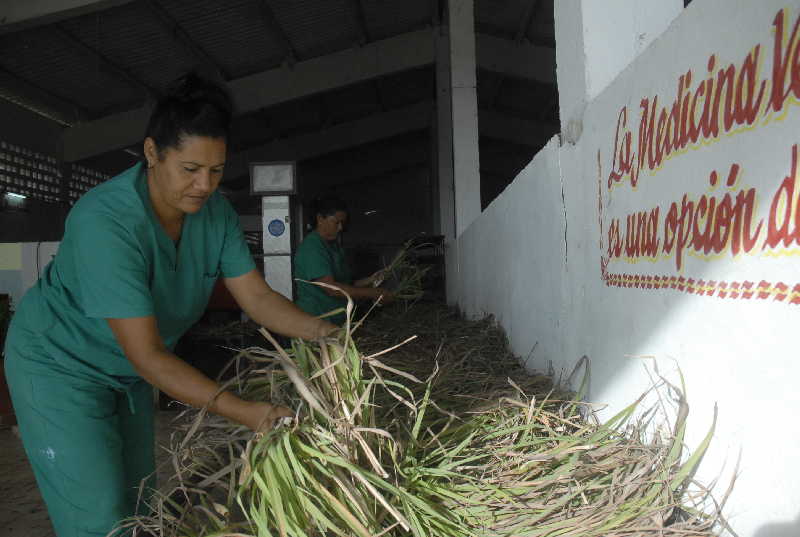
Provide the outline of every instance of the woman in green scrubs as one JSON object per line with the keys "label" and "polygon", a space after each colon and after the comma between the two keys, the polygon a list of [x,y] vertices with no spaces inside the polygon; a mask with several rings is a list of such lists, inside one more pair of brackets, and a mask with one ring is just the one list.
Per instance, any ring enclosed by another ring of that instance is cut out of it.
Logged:
{"label": "woman in green scrubs", "polygon": [[5,367],[22,439],[58,537],[106,536],[123,518],[136,514],[139,484],[154,473],[153,399],[151,385],[192,406],[203,407],[255,430],[265,430],[279,417],[293,415],[289,409],[261,401],[245,401],[226,391],[218,395],[219,385],[172,353],[177,340],[203,313],[216,280],[221,276],[237,303],[255,322],[286,336],[313,339],[327,335],[336,327],[306,314],[267,285],[254,266],[233,208],[216,190],[223,173],[231,112],[229,96],[219,87],[192,74],[180,80],[157,105],[149,121],[144,142],[144,162],[86,193],[70,211],[58,253],[20,303],[7,334]]}
{"label": "woman in green scrubs", "polygon": [[[317,201],[314,208],[314,215],[315,228],[300,244],[294,258],[295,277],[300,280],[297,286],[298,296],[296,303],[301,309],[312,315],[319,316],[347,306],[345,293],[355,300],[364,299],[377,299],[381,297],[384,303],[392,298],[391,293],[385,289],[372,286],[382,271],[354,282],[343,251],[337,241],[347,218],[347,209],[344,202],[336,198],[324,198]],[[328,317],[333,322],[341,325],[345,320],[345,313],[339,313]],[[335,286],[336,289],[305,283],[315,281]]]}

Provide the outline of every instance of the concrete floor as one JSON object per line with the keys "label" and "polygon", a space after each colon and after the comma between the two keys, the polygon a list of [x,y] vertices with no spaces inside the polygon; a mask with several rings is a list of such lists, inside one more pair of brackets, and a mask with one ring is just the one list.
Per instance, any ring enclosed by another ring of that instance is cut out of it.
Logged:
{"label": "concrete floor", "polygon": [[52,527],[20,440],[11,428],[2,428],[0,432],[0,498],[0,537],[54,537]]}
{"label": "concrete floor", "polygon": [[[0,428],[0,481],[0,537],[55,537],[45,506],[36,484],[35,479],[20,440],[11,427]],[[156,446],[168,445],[171,428],[170,421],[177,413],[160,411],[156,415]],[[164,450],[156,448],[157,464],[168,455]]]}

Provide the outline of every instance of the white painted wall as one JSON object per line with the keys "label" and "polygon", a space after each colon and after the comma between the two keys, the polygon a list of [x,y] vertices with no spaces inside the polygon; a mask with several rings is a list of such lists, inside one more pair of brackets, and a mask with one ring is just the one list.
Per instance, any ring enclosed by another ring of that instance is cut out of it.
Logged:
{"label": "white painted wall", "polygon": [[629,0],[582,0],[583,39],[585,50],[585,64],[587,96],[590,101],[596,97],[643,51],[659,36],[666,30],[669,25],[683,10],[683,0],[640,0],[633,2]]}
{"label": "white painted wall", "polygon": [[557,49],[557,75],[559,86],[559,101],[563,135],[570,144],[576,142],[582,133],[582,117],[586,104],[597,96],[655,39],[662,34],[683,9],[683,0],[563,0],[559,0],[555,14],[556,33],[559,37]]}
{"label": "white painted wall", "polygon": [[18,304],[25,292],[36,283],[41,272],[56,254],[60,242],[31,242],[27,243],[0,243],[0,294],[10,294],[13,304]]}
{"label": "white painted wall", "polygon": [[[757,80],[773,80],[774,19],[779,10],[787,7],[786,42],[800,53],[800,33],[789,43],[791,31],[800,16],[799,0],[696,0],[676,19],[662,12],[663,32],[606,86],[590,99],[593,76],[585,76],[586,92],[561,89],[561,97],[572,94],[574,101],[562,103],[582,125],[581,135],[560,147],[552,140],[458,240],[458,305],[472,317],[492,312],[507,331],[514,352],[529,358],[528,368],[568,373],[584,353],[593,361],[589,400],[608,405],[603,417],[630,403],[650,385],[643,355],[652,355],[674,380],[677,365],[685,375],[691,408],[687,443],[696,446],[711,424],[714,405],[720,407],[716,434],[698,476],[706,484],[721,475],[726,480],[741,450],[741,474],[725,511],[740,537],[786,537],[800,535],[800,422],[795,415],[800,404],[797,332],[800,304],[792,304],[792,288],[800,282],[800,242],[763,248],[767,235],[764,226],[750,251],[733,256],[729,247],[718,254],[685,253],[679,270],[675,253],[663,252],[667,211],[685,195],[696,201],[703,195],[718,198],[755,188],[753,226],[770,221],[770,206],[785,177],[792,174],[792,146],[800,143],[800,89],[778,115],[762,108],[755,123],[673,153],[654,169],[641,171],[635,189],[625,180],[610,190],[606,181],[612,168],[618,117],[626,106],[633,150],[638,154],[641,99],[659,96],[659,106],[671,110],[681,75],[693,71],[692,92],[706,76],[710,56],[715,54],[715,68],[740,64],[760,44]],[[657,237],[661,240],[656,257],[609,258],[604,278],[600,260],[606,257],[610,222],[628,214],[661,207]],[[614,286],[614,275],[685,278],[684,285],[657,289]],[[731,282],[763,282],[772,289],[765,299],[730,293]],[[601,32],[590,23],[598,17],[580,11],[584,37]],[[705,281],[707,296],[687,292],[687,280]],[[733,164],[740,166],[738,183],[729,189],[723,184]],[[585,7],[570,0],[556,3],[556,21],[566,9]],[[712,188],[708,179],[714,169],[720,173],[722,181]],[[557,36],[561,48],[567,19],[563,17]],[[728,283],[727,293],[710,285],[710,281]],[[788,286],[785,299],[774,287],[780,283]],[[612,28],[618,33],[633,30],[621,24]],[[799,214],[791,216],[791,227],[800,222]],[[797,203],[800,179],[792,203]]]}
{"label": "white painted wall", "polygon": [[458,240],[458,250],[462,272],[458,287],[459,307],[478,316],[487,311],[493,313],[505,329],[515,353],[533,360],[538,365],[537,357],[563,356],[564,343],[558,336],[565,315],[562,309],[561,298],[564,294],[565,272],[564,240],[565,218],[561,196],[558,143],[555,137],[520,174],[514,182],[490,204],[476,225],[471,226]]}

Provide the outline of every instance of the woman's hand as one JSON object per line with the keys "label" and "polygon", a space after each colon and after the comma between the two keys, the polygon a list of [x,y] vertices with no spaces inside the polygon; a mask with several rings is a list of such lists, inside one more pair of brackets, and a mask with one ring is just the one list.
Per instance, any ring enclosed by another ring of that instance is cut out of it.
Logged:
{"label": "woman's hand", "polygon": [[386,278],[387,274],[387,269],[384,268],[377,271],[368,278],[370,285],[377,287],[381,285]]}
{"label": "woman's hand", "polygon": [[253,321],[271,331],[290,337],[297,337],[312,341],[326,336],[336,329],[336,327],[301,310],[289,300],[269,287],[262,276],[255,269],[239,277],[225,279],[225,284],[239,305]]}
{"label": "woman's hand", "polygon": [[[246,426],[255,431],[267,431],[274,426],[275,420],[282,417],[293,417],[294,413],[288,408],[267,403],[246,401],[229,392],[219,392],[219,385],[166,349],[160,337],[155,318],[149,316],[137,318],[108,319],[108,323],[128,359],[142,378],[174,398],[192,406],[200,408],[207,406],[210,411]],[[307,316],[310,321],[318,321]],[[319,322],[315,322],[313,326],[318,326]]]}
{"label": "woman's hand", "polygon": [[316,331],[317,335],[317,339],[321,339],[326,337],[331,334],[339,328],[335,325],[323,319],[318,319],[319,323]]}
{"label": "woman's hand", "polygon": [[368,277],[357,280],[353,284],[354,287],[363,288],[373,287],[377,287],[381,285],[385,279],[387,275],[387,271],[385,268],[377,271]]}
{"label": "woman's hand", "polygon": [[375,293],[374,299],[380,299],[380,304],[389,304],[395,300],[395,296],[393,292],[387,289],[379,287],[374,288]]}
{"label": "woman's hand", "polygon": [[260,433],[265,433],[270,431],[275,425],[277,420],[285,417],[292,418],[296,415],[292,410],[286,407],[263,402],[259,402],[245,401],[245,408],[241,417],[240,422],[255,432]]}

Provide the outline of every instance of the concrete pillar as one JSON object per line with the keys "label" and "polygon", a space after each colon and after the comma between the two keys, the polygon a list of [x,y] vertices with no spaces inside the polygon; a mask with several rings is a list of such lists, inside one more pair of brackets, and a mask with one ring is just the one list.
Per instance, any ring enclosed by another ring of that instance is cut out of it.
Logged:
{"label": "concrete pillar", "polygon": [[587,104],[597,96],[652,42],[658,37],[683,10],[683,0],[605,0],[601,2],[594,0],[560,0],[555,3],[555,19],[557,74],[562,135],[566,143],[577,143],[583,131],[583,113]]}
{"label": "concrete pillar", "polygon": [[474,0],[448,0],[448,16],[450,32],[450,75],[452,111],[453,164],[455,187],[455,218],[456,236],[460,236],[481,213],[478,135],[478,126]]}
{"label": "concrete pillar", "polygon": [[458,272],[457,237],[481,214],[478,142],[478,125],[474,12],[474,0],[447,0],[447,22],[437,29],[436,44],[436,79],[437,101],[435,165],[438,194],[438,211],[434,211],[439,231],[445,237],[446,257],[447,301],[452,304],[457,300]]}

